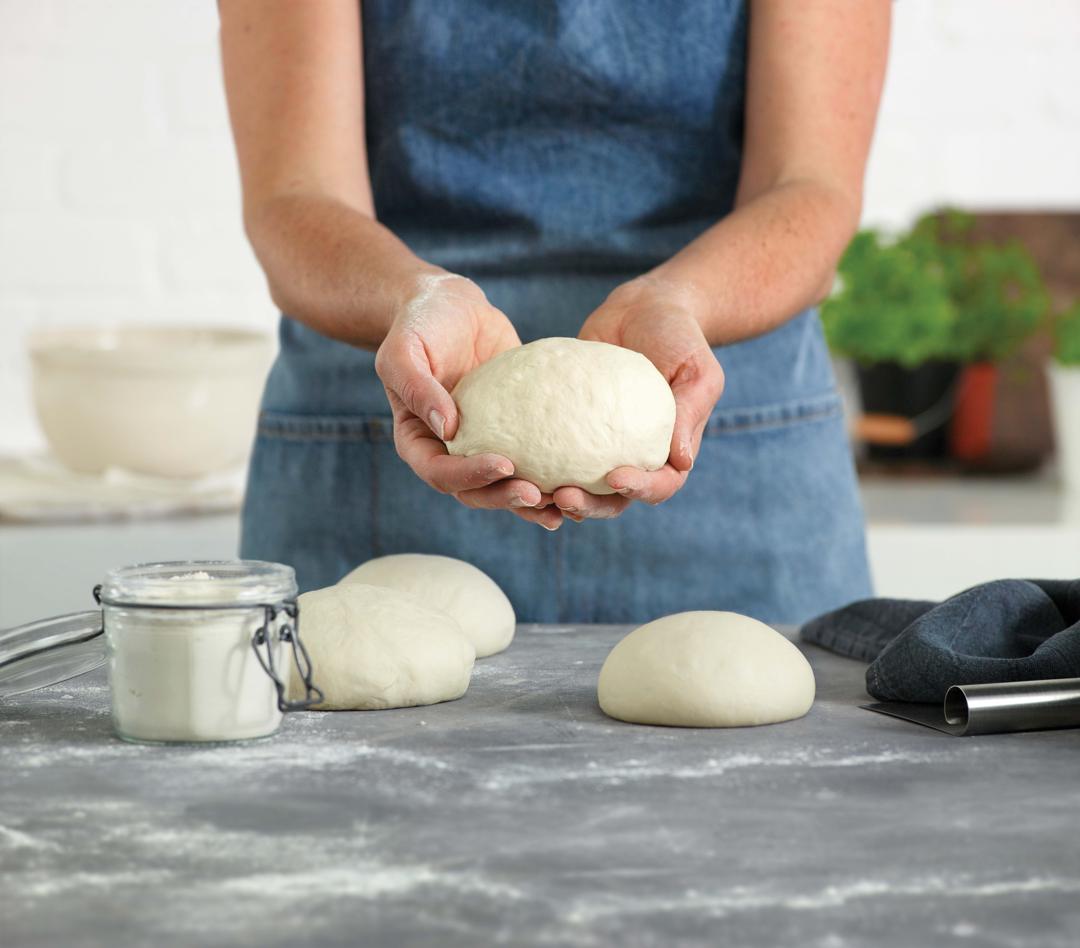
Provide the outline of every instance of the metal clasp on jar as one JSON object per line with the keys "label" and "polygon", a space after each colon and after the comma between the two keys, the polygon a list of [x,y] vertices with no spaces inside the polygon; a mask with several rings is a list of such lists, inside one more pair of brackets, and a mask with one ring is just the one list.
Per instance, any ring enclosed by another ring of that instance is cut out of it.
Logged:
{"label": "metal clasp on jar", "polygon": [[[313,682],[311,660],[299,632],[299,606],[296,600],[285,600],[277,604],[264,604],[264,622],[252,635],[252,646],[258,660],[275,685],[278,707],[281,711],[303,710],[324,701],[324,693]],[[304,685],[304,698],[291,702],[286,698],[287,684],[275,667],[272,629],[280,611],[287,617],[277,630],[277,640],[291,645],[293,661]]]}

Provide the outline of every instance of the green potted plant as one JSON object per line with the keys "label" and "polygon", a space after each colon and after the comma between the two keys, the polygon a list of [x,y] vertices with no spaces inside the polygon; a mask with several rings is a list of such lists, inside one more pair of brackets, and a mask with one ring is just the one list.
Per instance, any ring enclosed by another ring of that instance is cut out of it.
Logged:
{"label": "green potted plant", "polygon": [[924,249],[908,235],[890,242],[872,230],[858,233],[839,262],[836,289],[822,306],[821,315],[831,350],[855,363],[863,411],[861,430],[871,456],[878,459],[904,457],[940,457],[945,451],[944,423],[951,413],[950,395],[958,368],[952,357],[958,316],[949,294],[945,268],[927,259]]}
{"label": "green potted plant", "polygon": [[[856,361],[864,412],[862,430],[870,444],[871,457],[942,457],[948,454],[973,464],[988,453],[999,362],[1013,354],[1039,327],[1047,312],[1048,298],[1041,276],[1027,251],[1016,242],[995,243],[974,238],[974,217],[953,210],[924,215],[909,232],[889,243],[870,230],[858,234],[839,263],[837,289],[821,309],[827,336],[833,351]],[[896,442],[891,446],[874,443],[875,439]]]}
{"label": "green potted plant", "polygon": [[999,365],[1014,354],[1041,325],[1049,308],[1049,298],[1039,270],[1027,250],[1016,241],[1001,243],[977,240],[974,234],[975,218],[955,210],[926,215],[915,224],[909,239],[927,266],[941,266],[956,313],[951,354],[963,366],[957,383],[953,416],[950,427],[950,453],[956,460],[978,465],[990,452],[995,394],[999,379]]}
{"label": "green potted plant", "polygon": [[1080,494],[1080,300],[1054,318],[1054,358],[1049,371],[1052,404],[1057,448],[1063,482],[1069,491]]}

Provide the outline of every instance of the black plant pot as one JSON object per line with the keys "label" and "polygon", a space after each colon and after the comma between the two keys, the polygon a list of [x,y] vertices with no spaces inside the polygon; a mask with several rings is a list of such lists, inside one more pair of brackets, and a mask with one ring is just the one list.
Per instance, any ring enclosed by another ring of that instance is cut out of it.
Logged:
{"label": "black plant pot", "polygon": [[883,362],[857,367],[857,375],[864,413],[901,417],[913,421],[917,432],[913,441],[902,446],[867,443],[868,457],[873,460],[938,460],[948,457],[948,431],[953,409],[959,365],[953,361],[931,360],[910,369],[897,363]]}

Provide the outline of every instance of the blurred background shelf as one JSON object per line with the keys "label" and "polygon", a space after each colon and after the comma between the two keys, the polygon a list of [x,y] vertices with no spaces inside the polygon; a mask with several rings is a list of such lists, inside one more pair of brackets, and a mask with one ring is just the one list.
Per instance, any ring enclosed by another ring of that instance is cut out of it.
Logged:
{"label": "blurred background shelf", "polygon": [[863,478],[862,487],[870,557],[877,594],[890,597],[940,599],[978,582],[1007,577],[1070,578],[1080,577],[1080,498],[1065,494],[1050,473],[1030,477],[897,480],[893,478]]}
{"label": "blurred background shelf", "polygon": [[860,478],[864,509],[868,522],[877,527],[903,526],[915,528],[925,526],[952,527],[995,527],[1029,526],[1065,528],[1071,519],[1074,527],[1080,527],[1080,500],[1065,495],[1052,471],[1034,476],[981,478],[949,478],[945,477],[909,479],[867,476]]}

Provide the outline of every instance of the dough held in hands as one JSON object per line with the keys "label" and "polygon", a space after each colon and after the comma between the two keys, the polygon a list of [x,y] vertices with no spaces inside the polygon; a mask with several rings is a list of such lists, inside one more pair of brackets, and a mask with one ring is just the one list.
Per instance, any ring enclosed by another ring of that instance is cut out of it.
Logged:
{"label": "dough held in hands", "polygon": [[344,577],[340,583],[358,582],[395,589],[411,595],[430,608],[445,612],[455,619],[465,635],[473,644],[477,657],[485,657],[504,650],[513,638],[516,621],[513,607],[504,592],[488,575],[468,562],[446,556],[408,553],[390,555],[369,560]]}
{"label": "dough held in hands", "polygon": [[[475,656],[474,648],[451,616],[425,607],[409,595],[392,589],[352,582],[309,592],[299,596],[300,634],[311,658],[314,682],[323,692],[326,700],[316,707],[326,710],[369,710],[427,705],[459,698],[467,691]],[[303,687],[293,663],[287,694],[291,701],[303,698]]]}
{"label": "dough held in hands", "polygon": [[619,642],[607,657],[599,675],[598,696],[601,709],[610,717],[634,723],[696,727],[735,727],[775,723],[802,717],[811,707],[815,694],[815,680],[809,663],[795,645],[767,625],[749,617],[730,612],[698,611],[670,615],[638,627]]}
{"label": "dough held in hands", "polygon": [[605,479],[612,470],[625,465],[651,471],[660,469],[669,457],[676,410],[671,387],[647,357],[637,352],[605,343],[566,338],[547,338],[505,351],[463,376],[452,392],[461,417],[456,437],[446,445],[450,454],[466,456],[492,452],[509,458],[515,464],[515,475],[537,485],[545,493],[562,486],[578,486],[594,494],[613,494]]}

